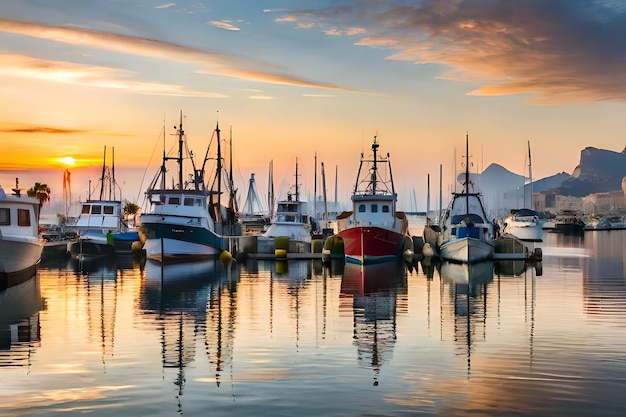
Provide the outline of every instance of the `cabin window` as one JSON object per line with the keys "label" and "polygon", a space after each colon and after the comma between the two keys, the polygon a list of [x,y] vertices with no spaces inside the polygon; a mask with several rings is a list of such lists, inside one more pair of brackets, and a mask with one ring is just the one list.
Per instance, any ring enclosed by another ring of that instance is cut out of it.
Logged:
{"label": "cabin window", "polygon": [[371,212],[373,213],[377,213],[378,211],[378,205],[376,204],[372,204],[371,207]]}
{"label": "cabin window", "polygon": [[359,212],[364,213],[366,210],[366,208],[364,204],[360,204],[359,207]]}
{"label": "cabin window", "polygon": [[199,199],[195,199],[195,206],[199,207],[203,207],[203,203],[202,199],[201,199],[197,198]]}
{"label": "cabin window", "polygon": [[114,207],[112,206],[104,206],[104,214],[110,214],[110,215],[114,214]]}
{"label": "cabin window", "polygon": [[383,205],[382,208],[382,212],[385,213],[389,213],[390,209],[388,205]]}
{"label": "cabin window", "polygon": [[18,226],[31,226],[30,215],[30,211],[26,209],[19,209],[17,210],[18,220]]}
{"label": "cabin window", "polygon": [[91,214],[101,214],[102,212],[102,206],[98,205],[93,205],[91,208]]}
{"label": "cabin window", "polygon": [[194,204],[194,199],[189,197],[186,197],[184,200],[184,205],[187,206],[193,206]]}
{"label": "cabin window", "polygon": [[90,214],[90,205],[83,205],[82,207],[81,214]]}
{"label": "cabin window", "polygon": [[0,208],[0,225],[10,225],[10,209],[6,208],[2,208],[1,210]]}
{"label": "cabin window", "polygon": [[169,200],[169,204],[172,205],[179,205],[180,203],[180,198],[178,197],[170,197]]}

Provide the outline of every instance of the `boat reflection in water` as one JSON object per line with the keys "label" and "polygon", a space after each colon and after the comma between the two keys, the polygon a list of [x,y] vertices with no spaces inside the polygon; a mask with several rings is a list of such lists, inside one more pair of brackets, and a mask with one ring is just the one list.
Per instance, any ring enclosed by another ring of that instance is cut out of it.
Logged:
{"label": "boat reflection in water", "polygon": [[487,292],[488,284],[493,281],[494,262],[490,260],[476,263],[465,264],[442,262],[439,268],[439,273],[441,278],[442,304],[442,323],[443,339],[450,337],[455,341],[458,355],[467,355],[467,366],[468,378],[471,368],[471,354],[474,348],[474,341],[485,341]]}
{"label": "boat reflection in water", "polygon": [[374,370],[374,385],[378,385],[378,376],[384,362],[390,359],[396,339],[396,315],[398,309],[406,311],[408,301],[405,274],[405,266],[399,262],[388,262],[379,264],[365,265],[346,263],[341,283],[340,306],[342,311],[352,308],[354,324],[354,342],[357,346],[360,365]]}
{"label": "boat reflection in water", "polygon": [[29,366],[33,348],[40,342],[39,312],[42,306],[42,300],[39,281],[35,271],[31,277],[19,284],[8,288],[0,292],[0,367],[11,366]]}
{"label": "boat reflection in water", "polygon": [[234,336],[234,327],[236,305],[233,294],[236,283],[231,280],[231,269],[214,259],[204,261],[179,263],[166,265],[150,260],[146,262],[145,272],[139,305],[141,313],[152,318],[152,323],[158,323],[158,327],[161,332],[161,345],[162,365],[167,375],[170,368],[176,373],[171,375],[177,388],[176,398],[182,396],[186,381],[185,369],[188,365],[202,358],[202,353],[197,351],[198,347],[203,346],[210,366],[210,373],[215,375],[215,382],[219,386],[224,365],[231,362]]}

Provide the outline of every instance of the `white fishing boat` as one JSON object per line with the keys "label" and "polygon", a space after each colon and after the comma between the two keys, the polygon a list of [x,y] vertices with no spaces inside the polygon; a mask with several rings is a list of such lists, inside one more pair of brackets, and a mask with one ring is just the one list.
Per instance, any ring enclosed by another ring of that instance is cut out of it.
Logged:
{"label": "white fishing boat", "polygon": [[20,195],[20,190],[16,187],[13,195],[7,195],[0,185],[0,288],[6,288],[14,279],[18,279],[23,276],[30,276],[36,270],[36,266],[40,261],[45,241],[39,236],[38,223],[40,204],[38,199]]}
{"label": "white fishing boat", "polygon": [[[530,145],[530,141],[528,141],[528,151],[529,185],[529,198],[530,202],[527,206],[532,208],[511,209],[509,214],[500,223],[501,233],[505,235],[512,235],[523,241],[532,242],[541,242],[543,238],[543,222],[536,211],[531,207],[534,207],[533,192],[532,165]],[[524,204],[527,204],[526,191],[526,186],[524,186]]]}
{"label": "white fishing boat", "polygon": [[114,163],[111,171],[106,165],[106,148],[105,146],[101,177],[99,181],[100,187],[99,198],[95,199],[90,198],[81,203],[81,213],[72,228],[76,231],[78,238],[68,242],[68,249],[72,257],[79,258],[100,257],[114,254],[116,251],[131,252],[133,242],[139,242],[138,232],[129,229],[124,217],[120,191],[120,200],[117,196],[118,186],[115,179]]}
{"label": "white fishing boat", "polygon": [[[262,235],[257,238],[260,253],[272,252],[276,249],[284,249],[290,252],[310,252],[311,248],[312,232],[316,229],[313,218],[309,213],[307,202],[301,199],[298,181],[298,163],[296,159],[296,179],[294,187],[294,192],[288,191],[286,198],[277,202],[276,207],[276,211],[268,228]],[[277,239],[285,239],[288,238],[288,242],[289,248],[279,248],[274,246]]]}
{"label": "white fishing boat", "polygon": [[[215,231],[215,219],[210,210],[210,197],[214,192],[209,190],[205,183],[205,171],[208,158],[208,150],[200,168],[196,167],[193,157],[184,145],[185,135],[183,128],[181,111],[180,122],[177,130],[178,142],[178,155],[171,157],[166,155],[164,146],[163,161],[160,169],[146,192],[150,205],[150,210],[141,214],[141,233],[147,258],[166,263],[207,259],[218,255],[222,250],[222,238]],[[177,163],[177,177],[172,179],[172,186],[166,186],[166,163],[171,160]],[[190,161],[192,168],[187,180],[184,180],[184,161]],[[215,131],[219,137],[219,125]]]}
{"label": "white fishing boat", "polygon": [[441,229],[438,239],[439,252],[442,259],[454,262],[469,263],[476,262],[492,258],[494,251],[493,241],[494,237],[493,225],[488,218],[479,192],[469,190],[473,185],[470,179],[469,171],[468,140],[466,135],[466,152],[465,173],[460,176],[463,187],[463,191],[459,193],[453,193],[452,198],[440,221]]}

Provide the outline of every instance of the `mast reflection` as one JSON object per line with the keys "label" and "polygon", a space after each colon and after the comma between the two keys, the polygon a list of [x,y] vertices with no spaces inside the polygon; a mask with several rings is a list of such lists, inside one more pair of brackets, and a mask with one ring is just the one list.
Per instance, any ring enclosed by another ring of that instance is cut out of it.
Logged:
{"label": "mast reflection", "polygon": [[162,365],[164,369],[178,369],[174,382],[177,387],[177,398],[183,395],[186,382],[185,367],[197,359],[196,347],[201,339],[218,387],[225,362],[229,362],[232,358],[233,335],[232,335],[236,301],[232,298],[235,291],[236,283],[230,281],[230,267],[223,267],[216,259],[208,261],[163,265],[150,261],[146,263],[145,275],[143,280],[139,305],[144,314],[156,316],[154,321],[161,332],[161,347]]}
{"label": "mast reflection", "polygon": [[384,363],[391,356],[396,339],[396,316],[398,307],[407,309],[407,289],[405,277],[405,266],[401,263],[394,262],[372,265],[359,265],[346,263],[341,283],[340,306],[341,310],[347,310],[350,302],[353,314],[353,335],[354,343],[357,347],[359,362],[363,367],[371,368],[374,372],[374,385],[378,385],[378,376]]}
{"label": "mast reflection", "polygon": [[452,337],[457,347],[459,354],[467,355],[467,376],[469,377],[471,369],[471,355],[473,351],[475,340],[485,341],[485,333],[488,284],[493,281],[494,261],[486,261],[477,263],[457,263],[443,262],[439,267],[439,274],[441,278],[442,338]]}

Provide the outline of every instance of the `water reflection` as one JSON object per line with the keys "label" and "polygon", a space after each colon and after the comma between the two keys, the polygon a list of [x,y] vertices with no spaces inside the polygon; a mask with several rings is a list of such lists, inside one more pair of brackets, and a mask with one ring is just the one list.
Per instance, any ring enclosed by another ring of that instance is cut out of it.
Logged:
{"label": "water reflection", "polygon": [[[359,265],[346,263],[341,283],[341,304],[344,310],[349,302],[353,312],[353,339],[357,347],[359,362],[361,366],[373,369],[374,373],[374,385],[378,385],[378,377],[381,368],[385,361],[390,360],[396,340],[396,311],[398,304],[406,305],[407,291],[404,265],[396,262],[374,265]],[[398,298],[406,300],[398,303]]]}
{"label": "water reflection", "polygon": [[626,247],[621,242],[626,241],[626,230],[615,230],[611,231],[597,231],[589,234],[585,241],[585,245],[588,251],[597,255],[583,259],[583,300],[585,313],[598,317],[606,315],[626,315],[626,265],[624,261],[626,257]]}
{"label": "water reflection", "polygon": [[165,265],[151,261],[147,262],[141,289],[139,305],[141,313],[149,317],[160,333],[162,365],[164,369],[176,369],[176,374],[173,382],[177,388],[177,399],[183,394],[186,383],[185,368],[202,356],[198,357],[197,347],[203,346],[217,384],[219,386],[224,365],[231,362],[234,342],[234,328],[236,305],[234,296],[236,283],[230,266],[222,266],[218,260]]}
{"label": "water reflection", "polygon": [[442,333],[445,338],[450,337],[454,340],[457,350],[457,354],[467,356],[467,376],[469,377],[471,369],[471,357],[477,341],[485,342],[487,310],[487,285],[493,281],[494,261],[486,261],[477,263],[463,264],[443,262],[440,266],[442,310],[441,314],[442,326]]}
{"label": "water reflection", "polygon": [[0,367],[7,366],[29,366],[34,347],[40,343],[40,335],[39,312],[43,304],[40,289],[39,278],[35,274],[20,284],[8,288],[0,292]]}

